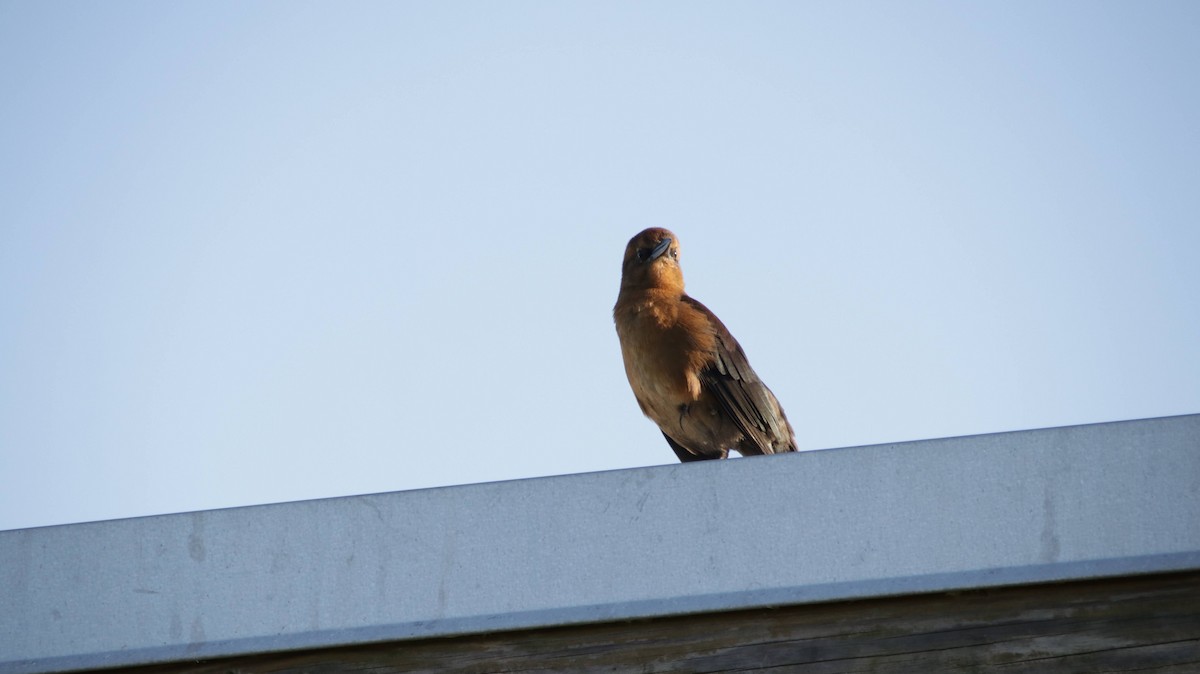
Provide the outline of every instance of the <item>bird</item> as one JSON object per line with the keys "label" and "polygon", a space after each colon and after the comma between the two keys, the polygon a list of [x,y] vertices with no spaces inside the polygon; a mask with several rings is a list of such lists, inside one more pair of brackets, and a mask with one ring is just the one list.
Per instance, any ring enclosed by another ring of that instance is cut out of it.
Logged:
{"label": "bird", "polygon": [[620,290],[613,311],[625,372],[641,411],[657,425],[680,462],[728,458],[730,449],[747,456],[797,451],[794,433],[777,399],[751,367],[740,344],[712,311],[685,293],[678,237],[666,228],[654,227],[641,231],[628,242],[623,257]]}

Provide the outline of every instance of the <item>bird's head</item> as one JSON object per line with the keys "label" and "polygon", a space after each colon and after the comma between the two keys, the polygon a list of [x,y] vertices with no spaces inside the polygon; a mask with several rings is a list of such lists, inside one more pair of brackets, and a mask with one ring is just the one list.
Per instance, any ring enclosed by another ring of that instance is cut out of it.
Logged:
{"label": "bird's head", "polygon": [[657,288],[682,292],[684,284],[679,259],[680,244],[678,238],[669,230],[662,228],[648,228],[634,236],[627,245],[622,266],[622,287],[639,288]]}

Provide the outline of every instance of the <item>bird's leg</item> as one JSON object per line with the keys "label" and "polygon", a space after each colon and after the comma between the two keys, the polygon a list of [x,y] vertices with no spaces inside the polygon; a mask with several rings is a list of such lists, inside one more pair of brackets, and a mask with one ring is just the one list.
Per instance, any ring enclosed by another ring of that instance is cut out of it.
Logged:
{"label": "bird's leg", "polygon": [[679,405],[679,427],[682,432],[683,428],[683,423],[684,417],[688,415],[690,408],[690,404],[684,403]]}

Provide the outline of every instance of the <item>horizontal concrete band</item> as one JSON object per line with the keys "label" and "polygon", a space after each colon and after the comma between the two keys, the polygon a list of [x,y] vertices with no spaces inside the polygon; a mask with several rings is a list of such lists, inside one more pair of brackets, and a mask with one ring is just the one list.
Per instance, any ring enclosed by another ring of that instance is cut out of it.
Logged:
{"label": "horizontal concrete band", "polygon": [[35,672],[130,665],[293,649],[900,594],[1196,569],[1200,561],[1200,415],[1186,416],[607,472],[0,532],[0,672]]}

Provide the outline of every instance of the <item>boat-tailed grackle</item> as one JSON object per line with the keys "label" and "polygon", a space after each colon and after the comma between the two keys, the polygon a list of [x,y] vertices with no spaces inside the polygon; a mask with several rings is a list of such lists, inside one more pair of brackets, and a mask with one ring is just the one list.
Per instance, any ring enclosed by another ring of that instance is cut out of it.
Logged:
{"label": "boat-tailed grackle", "polygon": [[657,424],[680,461],[726,458],[731,448],[745,456],[797,451],[793,431],[776,398],[750,366],[741,347],[721,321],[708,308],[686,294],[679,259],[679,239],[664,228],[648,228],[630,239],[624,254],[620,292],[613,313],[627,376],[642,412]]}

